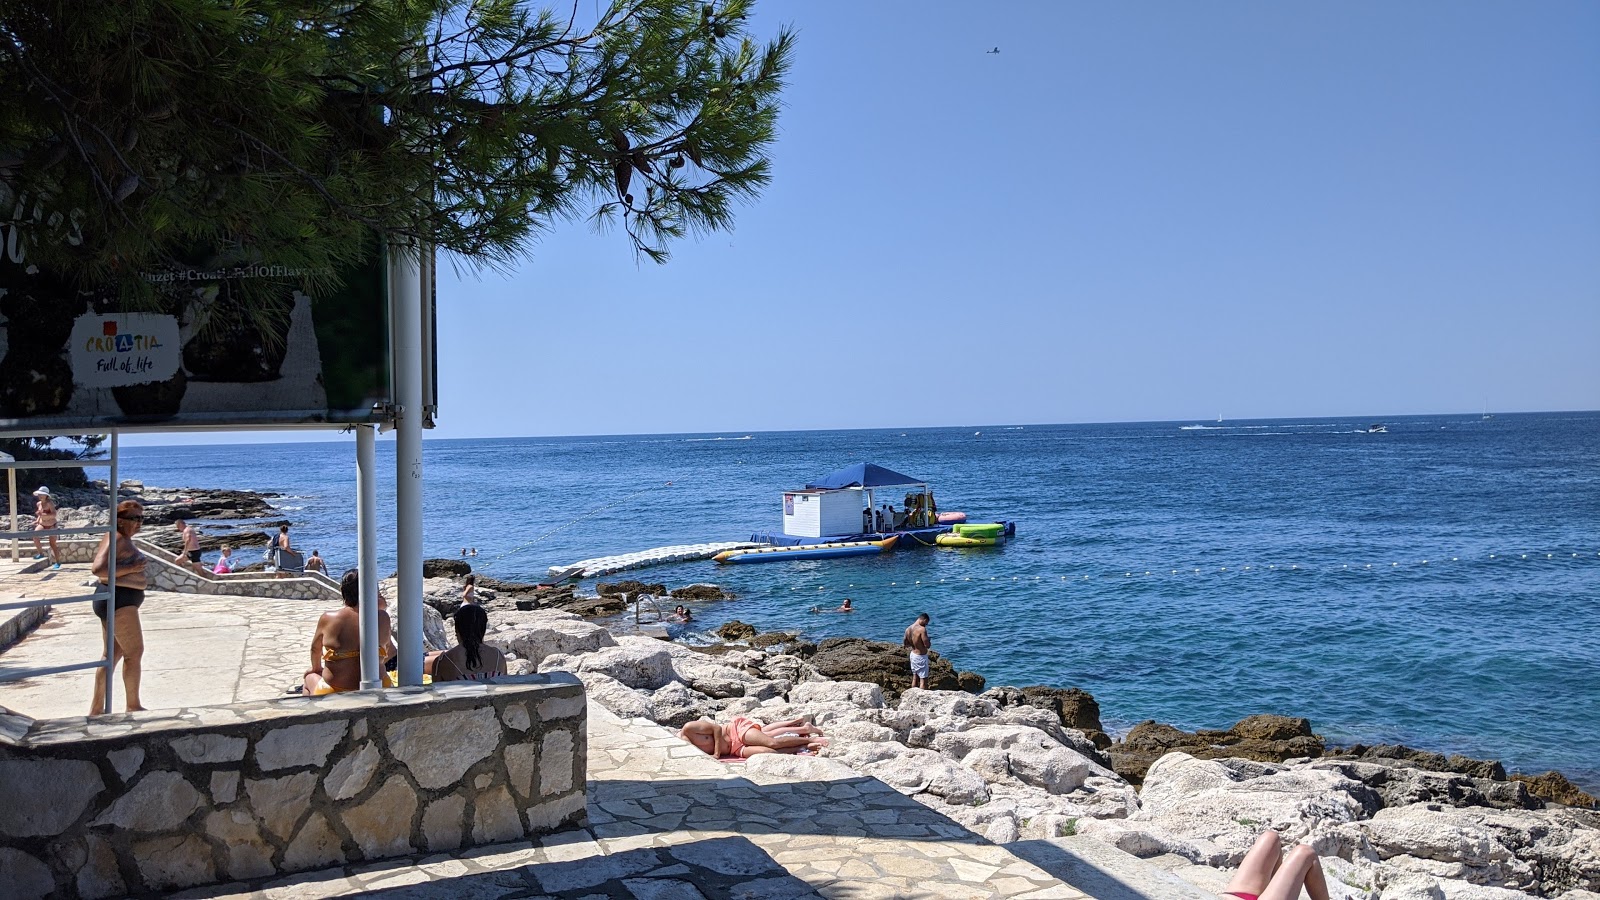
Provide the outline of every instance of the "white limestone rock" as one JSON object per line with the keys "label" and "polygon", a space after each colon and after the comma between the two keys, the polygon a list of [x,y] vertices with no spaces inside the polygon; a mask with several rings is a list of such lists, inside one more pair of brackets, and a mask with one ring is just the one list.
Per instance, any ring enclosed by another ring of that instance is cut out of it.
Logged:
{"label": "white limestone rock", "polygon": [[[990,799],[989,790],[983,779],[973,771],[933,751],[919,748],[905,748],[903,752],[881,757],[864,765],[855,765],[851,760],[846,762],[865,774],[872,775],[907,795],[930,793],[953,805],[962,805],[986,802]],[[853,745],[857,747],[889,748],[897,745],[887,743],[869,744]],[[837,757],[830,746],[830,757]]]}
{"label": "white limestone rock", "polygon": [[1383,885],[1378,896],[1378,900],[1446,900],[1438,879],[1426,875],[1412,874],[1396,878]]}
{"label": "white limestone rock", "polygon": [[1007,753],[1009,774],[1023,782],[1062,795],[1080,788],[1089,776],[1115,777],[1113,773],[1058,742],[1040,729],[1023,725],[977,725],[964,730],[940,732],[933,742],[933,748],[953,758],[963,759],[979,748],[1000,750]]}
{"label": "white limestone rock", "polygon": [[884,705],[882,688],[876,684],[854,681],[810,681],[793,686],[789,694],[789,702],[798,704],[821,703],[845,703],[864,709],[881,709]]}
{"label": "white limestone rock", "polygon": [[918,712],[929,718],[955,718],[992,717],[998,713],[999,707],[994,701],[978,697],[963,691],[937,691],[912,688],[902,694],[898,706],[901,711]]}
{"label": "white limestone rock", "polygon": [[816,782],[857,779],[859,775],[851,768],[831,759],[816,756],[774,753],[753,755],[744,763],[743,774],[757,783],[764,784],[787,782]]}
{"label": "white limestone rock", "polygon": [[608,630],[571,614],[540,610],[538,614],[520,619],[516,625],[495,632],[486,638],[487,643],[504,651],[513,653],[537,667],[547,657],[557,653],[567,655],[592,652],[607,647],[615,647],[617,643]]}
{"label": "white limestone rock", "polygon": [[714,718],[718,710],[711,698],[692,689],[680,682],[670,682],[653,693],[650,699],[653,719],[659,724],[672,728],[678,728],[691,721],[701,718]]}
{"label": "white limestone rock", "polygon": [[662,649],[631,646],[617,646],[604,648],[587,654],[578,660],[576,671],[580,676],[585,673],[598,673],[610,676],[631,688],[647,690],[657,690],[675,679],[669,653]]}
{"label": "white limestone rock", "polygon": [[1371,820],[1342,828],[1346,832],[1358,830],[1380,858],[1395,868],[1487,886],[1536,891],[1546,896],[1573,889],[1600,890],[1600,830],[1584,826],[1556,810],[1509,811],[1478,807],[1467,808],[1441,807],[1425,803],[1380,810]]}
{"label": "white limestone rock", "polygon": [[653,720],[654,710],[648,695],[634,690],[609,676],[598,672],[579,672],[578,676],[583,682],[589,698],[623,719],[638,718]]}
{"label": "white limestone rock", "polygon": [[1309,822],[1322,822],[1329,826],[1356,821],[1365,814],[1360,797],[1367,791],[1363,785],[1334,771],[1234,760],[1198,760],[1184,753],[1167,753],[1149,768],[1140,796],[1141,809],[1133,818],[1194,842],[1214,845],[1224,851],[1224,864],[1237,865],[1262,827],[1276,828],[1294,840],[1306,834]]}

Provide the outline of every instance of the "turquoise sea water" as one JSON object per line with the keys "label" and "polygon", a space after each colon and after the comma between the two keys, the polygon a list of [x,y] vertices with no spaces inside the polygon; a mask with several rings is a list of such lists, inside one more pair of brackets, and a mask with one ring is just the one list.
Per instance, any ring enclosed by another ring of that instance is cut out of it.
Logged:
{"label": "turquoise sea water", "polygon": [[[941,509],[1019,521],[1018,539],[995,550],[910,549],[875,558],[720,567],[708,561],[644,570],[637,577],[668,582],[717,581],[740,596],[699,610],[708,625],[735,617],[761,627],[896,640],[918,610],[932,613],[935,649],[991,684],[1079,686],[1093,692],[1113,729],[1150,717],[1185,727],[1224,727],[1252,712],[1304,715],[1332,742],[1396,741],[1439,751],[1494,757],[1527,771],[1558,767],[1593,793],[1600,785],[1600,413],[1417,416],[1387,420],[1388,434],[1367,434],[1368,421],[1328,419],[618,437],[426,441],[426,554],[447,557],[475,545],[477,569],[499,578],[535,581],[551,565],[667,544],[736,539],[780,527],[781,493],[839,466],[869,460],[932,482]],[[354,560],[354,443],[127,449],[124,476],[163,486],[240,487],[281,492],[299,546],[320,548],[336,571]],[[847,596],[860,608],[850,616],[811,614]],[[381,442],[379,472],[393,472],[392,443]],[[380,510],[392,509],[392,486],[380,492]],[[392,569],[392,536],[386,536],[383,568]]]}

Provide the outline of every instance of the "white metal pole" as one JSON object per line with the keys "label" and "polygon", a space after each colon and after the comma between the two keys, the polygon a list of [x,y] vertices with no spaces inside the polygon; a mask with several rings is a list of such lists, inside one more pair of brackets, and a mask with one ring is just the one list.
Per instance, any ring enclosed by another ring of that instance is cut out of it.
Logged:
{"label": "white metal pole", "polygon": [[107,569],[108,573],[107,596],[105,602],[105,658],[104,703],[103,712],[108,715],[113,711],[115,664],[115,651],[116,574],[119,549],[119,541],[117,509],[119,494],[119,435],[114,429],[110,435],[110,463],[108,477],[109,512],[108,521],[110,526]]}
{"label": "white metal pole", "polygon": [[391,246],[391,314],[396,322],[394,354],[396,381],[396,487],[397,627],[400,635],[399,648],[398,683],[402,686],[422,685],[424,657],[422,601],[422,465],[421,438],[423,417],[422,396],[422,291],[419,248],[415,244]]}
{"label": "white metal pole", "polygon": [[20,536],[18,532],[18,500],[16,482],[16,470],[12,467],[8,472],[9,505],[10,511],[10,529],[12,537],[11,546],[11,558],[13,563],[19,562],[20,556]]}
{"label": "white metal pole", "polygon": [[382,687],[382,664],[379,623],[376,518],[375,428],[370,425],[356,425],[358,564],[360,590],[359,618],[361,633],[361,690],[374,690]]}

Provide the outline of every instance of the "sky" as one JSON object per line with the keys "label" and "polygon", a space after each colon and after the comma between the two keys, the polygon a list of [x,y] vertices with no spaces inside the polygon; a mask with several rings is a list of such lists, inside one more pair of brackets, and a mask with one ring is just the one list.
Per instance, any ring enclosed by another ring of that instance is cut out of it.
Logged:
{"label": "sky", "polygon": [[1110,3],[760,0],[750,28],[760,38],[787,24],[798,35],[768,187],[727,232],[675,244],[667,265],[636,260],[623,233],[595,234],[585,222],[557,223],[512,272],[459,272],[440,262],[438,438],[1256,418],[1600,409],[1600,5],[1587,2]]}

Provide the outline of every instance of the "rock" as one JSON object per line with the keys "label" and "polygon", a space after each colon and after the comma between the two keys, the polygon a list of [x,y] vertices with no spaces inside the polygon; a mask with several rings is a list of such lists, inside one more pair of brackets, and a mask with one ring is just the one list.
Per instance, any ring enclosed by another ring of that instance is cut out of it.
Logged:
{"label": "rock", "polygon": [[675,673],[671,665],[671,657],[666,650],[616,646],[604,648],[587,654],[579,660],[576,671],[580,673],[601,673],[614,678],[628,687],[647,690],[656,690],[674,680]]}
{"label": "rock", "polygon": [[1378,856],[1396,868],[1446,878],[1457,878],[1474,884],[1522,890],[1549,897],[1567,890],[1600,890],[1600,830],[1576,823],[1561,810],[1510,811],[1481,808],[1456,808],[1421,804],[1379,811],[1370,821],[1340,827],[1346,833],[1358,832]]}
{"label": "rock", "polygon": [[586,653],[616,645],[616,641],[606,629],[570,614],[551,612],[534,619],[524,619],[521,624],[488,635],[485,642],[504,651],[512,653],[536,666],[551,654],[569,654]]}
{"label": "rock", "polygon": [[1498,761],[1475,759],[1460,755],[1446,756],[1401,745],[1355,745],[1349,748],[1332,750],[1326,755],[1337,758],[1347,758],[1393,765],[1402,764],[1432,771],[1459,773],[1470,777],[1501,781],[1508,780],[1503,767]]}
{"label": "rock", "polygon": [[97,826],[109,826],[116,829],[151,832],[168,830],[176,827],[202,806],[206,799],[180,773],[168,771],[156,771],[148,774],[90,824]]}
{"label": "rock", "polygon": [[856,780],[860,777],[853,769],[834,760],[818,756],[770,753],[753,756],[743,765],[742,772],[745,776],[758,783],[845,781]]}
{"label": "rock", "polygon": [[797,685],[790,691],[789,698],[790,702],[798,704],[818,702],[842,702],[866,709],[875,709],[884,707],[882,690],[878,685],[861,682],[845,681],[815,681]]}
{"label": "rock", "polygon": [[1424,875],[1406,875],[1394,879],[1384,885],[1379,895],[1379,900],[1447,900],[1438,879]]}
{"label": "rock", "polygon": [[674,599],[697,601],[706,601],[732,599],[731,595],[715,584],[703,583],[697,583],[671,590],[670,596]]}
{"label": "rock", "polygon": [[420,787],[433,791],[457,783],[472,766],[499,749],[501,726],[493,708],[485,707],[412,717],[395,722],[386,728],[385,737],[394,757],[408,768]]}
{"label": "rock", "polygon": [[1600,807],[1595,798],[1583,791],[1558,772],[1550,771],[1541,775],[1531,776],[1518,774],[1510,776],[1513,781],[1525,784],[1530,794],[1543,800],[1584,809],[1595,809]]}
{"label": "rock", "polygon": [[1380,807],[1394,807],[1417,803],[1436,803],[1457,806],[1488,806],[1507,809],[1533,809],[1543,805],[1528,793],[1526,786],[1519,782],[1500,782],[1451,773],[1430,771],[1403,764],[1385,765],[1373,762],[1352,760],[1319,760],[1314,763],[1315,767],[1333,769],[1372,788],[1381,800]]}
{"label": "rock", "polygon": [[[390,779],[361,805],[344,811],[341,817],[352,838],[368,860],[412,853],[416,850],[410,842],[412,820],[418,809],[418,797],[403,779]],[[444,780],[432,779],[438,786],[454,782],[460,775]],[[403,722],[389,727],[392,734]],[[445,714],[428,718],[442,718]],[[391,747],[396,747],[391,738]]]}
{"label": "rock", "polygon": [[653,720],[654,710],[649,697],[628,687],[610,676],[597,672],[578,672],[578,677],[583,681],[588,698],[599,703],[616,715],[625,719],[640,718]]}
{"label": "rock", "polygon": [[431,558],[423,561],[422,572],[424,578],[443,578],[462,577],[472,572],[472,568],[468,561],[448,558]]}
{"label": "rock", "polygon": [[650,700],[652,717],[657,723],[670,728],[678,728],[691,721],[701,718],[712,718],[718,710],[710,698],[693,690],[679,682],[670,682],[654,692]]}
{"label": "rock", "polygon": [[1132,783],[1138,784],[1151,764],[1168,752],[1181,752],[1200,759],[1236,758],[1272,762],[1323,756],[1324,745],[1321,739],[1311,733],[1308,720],[1277,716],[1252,716],[1242,720],[1232,729],[1225,731],[1200,730],[1192,734],[1165,724],[1147,720],[1133,727],[1121,742],[1110,746],[1108,754],[1117,773]]}
{"label": "rock", "polygon": [[615,616],[627,611],[629,604],[619,597],[577,598],[562,607],[570,612],[586,617],[601,618]]}
{"label": "rock", "polygon": [[[862,681],[879,685],[890,699],[894,698],[910,688],[910,674],[906,651],[902,646],[852,637],[827,638],[819,644],[816,653],[808,661],[821,675],[841,681]],[[952,665],[935,651],[930,656],[929,688],[936,690],[953,691],[962,689],[960,678]]]}
{"label": "rock", "polygon": [[747,640],[757,635],[757,629],[753,626],[735,619],[728,622],[719,627],[715,633],[726,640],[735,641]]}
{"label": "rock", "polygon": [[[448,649],[455,643],[446,634],[442,616],[437,609],[425,602],[421,607],[423,616],[423,641],[427,651],[440,651]],[[397,605],[398,591],[396,582],[392,580],[384,580],[383,585],[385,596],[390,598],[388,607],[393,635],[397,643],[402,640],[402,627]]]}
{"label": "rock", "polygon": [[[962,731],[941,733],[934,740],[934,750],[965,761],[975,750],[986,749],[1004,752],[1008,773],[1022,782],[1055,794],[1064,794],[1078,790],[1091,775],[1106,776],[1112,774],[1076,752],[1061,745],[1040,730],[1023,726],[979,725]],[[992,758],[985,756],[976,760],[992,772],[1000,768]],[[996,780],[986,771],[985,780]]]}
{"label": "rock", "polygon": [[957,690],[923,689],[908,689],[899,698],[898,709],[902,712],[912,712],[922,715],[925,719],[938,718],[963,718],[993,716],[999,711],[993,702]]}
{"label": "rock", "polygon": [[8,791],[7,801],[0,804],[0,834],[9,837],[40,837],[60,834],[80,817],[105,786],[98,767],[91,762],[79,760],[46,760],[0,759],[0,785],[29,785],[32,789],[24,791]]}
{"label": "rock", "polygon": [[281,727],[268,731],[257,743],[254,757],[263,773],[309,765],[322,766],[334,746],[342,739],[347,729],[347,723],[342,719]]}
{"label": "rock", "polygon": [[[1130,818],[1139,824],[1150,824],[1189,841],[1212,845],[1221,851],[1220,861],[1236,866],[1261,828],[1273,827],[1292,835],[1307,820],[1332,824],[1356,822],[1364,817],[1373,799],[1369,788],[1335,771],[1232,759],[1202,760],[1177,751],[1160,758],[1149,770],[1139,797],[1143,808]],[[1190,859],[1211,864],[1217,859]]]}
{"label": "rock", "polygon": [[664,595],[668,593],[664,584],[656,583],[646,583],[635,580],[626,580],[614,583],[599,582],[596,587],[597,593],[604,598],[624,598],[630,600],[634,594]]}
{"label": "rock", "polygon": [[7,847],[0,849],[0,884],[5,887],[6,896],[18,900],[41,900],[52,893],[55,888],[54,879],[49,866],[37,859],[18,850]]}

